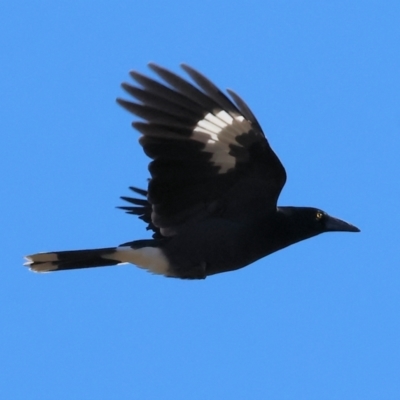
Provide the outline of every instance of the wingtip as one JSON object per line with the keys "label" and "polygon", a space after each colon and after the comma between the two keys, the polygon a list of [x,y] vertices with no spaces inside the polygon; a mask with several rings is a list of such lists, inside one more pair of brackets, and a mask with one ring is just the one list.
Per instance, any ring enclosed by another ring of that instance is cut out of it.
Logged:
{"label": "wingtip", "polygon": [[135,70],[130,70],[129,72],[129,76],[136,81],[138,81],[142,78],[146,76],[141,73]]}
{"label": "wingtip", "polygon": [[128,91],[132,86],[132,85],[126,82],[122,82],[121,85],[120,85],[123,90]]}
{"label": "wingtip", "polygon": [[151,61],[147,65],[151,70],[156,71],[162,69],[164,69],[156,63]]}
{"label": "wingtip", "polygon": [[194,69],[189,65],[186,63],[181,63],[179,64],[182,69],[186,72],[188,73],[190,71]]}
{"label": "wingtip", "polygon": [[116,101],[120,106],[124,107],[124,102],[125,102],[127,101],[121,98],[117,97],[116,100]]}

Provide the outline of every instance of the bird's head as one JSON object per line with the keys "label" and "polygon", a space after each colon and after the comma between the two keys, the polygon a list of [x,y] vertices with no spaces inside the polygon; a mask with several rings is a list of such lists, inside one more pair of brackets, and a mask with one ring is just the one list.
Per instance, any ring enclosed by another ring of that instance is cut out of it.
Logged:
{"label": "bird's head", "polygon": [[294,237],[298,241],[326,232],[361,232],[358,228],[351,224],[337,218],[331,216],[324,211],[316,208],[306,207],[279,207],[278,211],[285,215],[286,227]]}
{"label": "bird's head", "polygon": [[313,209],[314,226],[322,232],[331,232],[335,231],[348,232],[360,232],[360,229],[355,226],[340,219],[333,217],[329,215],[325,212],[321,210],[317,209]]}

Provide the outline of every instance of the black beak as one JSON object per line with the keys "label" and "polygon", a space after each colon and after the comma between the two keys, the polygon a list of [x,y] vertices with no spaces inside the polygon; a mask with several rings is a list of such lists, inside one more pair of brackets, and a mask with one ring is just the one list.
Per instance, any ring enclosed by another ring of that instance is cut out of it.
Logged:
{"label": "black beak", "polygon": [[327,231],[335,231],[354,232],[360,232],[360,229],[342,220],[332,217],[328,216],[325,222],[325,226]]}

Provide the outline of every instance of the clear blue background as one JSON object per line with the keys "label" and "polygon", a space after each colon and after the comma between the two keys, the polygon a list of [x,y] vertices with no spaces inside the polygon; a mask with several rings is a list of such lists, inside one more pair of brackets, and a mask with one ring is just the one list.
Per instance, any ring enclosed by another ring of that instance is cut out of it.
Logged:
{"label": "clear blue background", "polygon": [[[399,1],[274,1],[204,0],[200,2],[148,0],[100,2],[24,1],[2,2],[0,8],[1,171],[0,394],[6,399],[400,399],[399,137],[400,131],[400,7]],[[241,270],[193,282],[155,277],[133,266],[94,269],[39,275],[22,268],[22,256],[33,252],[111,246],[130,240],[149,237],[142,222],[114,208],[122,203],[117,196],[129,194],[128,185],[146,187],[147,160],[137,142],[138,134],[130,128],[131,116],[115,104],[115,97],[124,95],[118,84],[128,78],[130,68],[146,73],[149,60],[179,72],[180,61],[194,66],[223,88],[233,88],[249,103],[287,170],[288,180],[279,204],[317,206],[362,228],[361,234],[326,234],[286,249]]]}

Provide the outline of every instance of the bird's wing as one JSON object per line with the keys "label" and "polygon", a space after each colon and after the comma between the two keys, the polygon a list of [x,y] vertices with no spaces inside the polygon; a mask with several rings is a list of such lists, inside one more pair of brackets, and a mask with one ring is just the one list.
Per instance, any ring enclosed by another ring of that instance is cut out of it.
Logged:
{"label": "bird's wing", "polygon": [[[142,135],[139,140],[146,154],[153,160],[149,165],[150,179],[146,198],[151,206],[151,219],[149,227],[163,236],[172,236],[185,224],[202,219],[213,213],[219,213],[232,219],[241,215],[245,217],[262,217],[261,213],[270,211],[275,208],[278,197],[286,179],[286,174],[283,166],[269,145],[259,124],[250,109],[242,99],[232,91],[228,90],[233,102],[210,81],[194,69],[186,65],[181,65],[197,85],[192,84],[175,74],[151,62],[150,67],[166,83],[161,83],[136,72],[129,73],[139,86],[122,83],[123,88],[139,102],[134,102],[118,99],[119,104],[145,121],[132,124]],[[146,209],[146,219],[149,219],[149,209]]]}
{"label": "bird's wing", "polygon": [[152,230],[154,233],[153,238],[157,239],[162,238],[159,228],[153,224],[151,217],[152,213],[152,206],[147,199],[147,191],[145,190],[134,187],[129,187],[133,192],[141,196],[146,198],[144,199],[135,197],[121,196],[121,199],[133,205],[125,206],[118,206],[117,208],[121,209],[126,211],[126,213],[138,216],[138,218],[147,223],[147,230]]}

